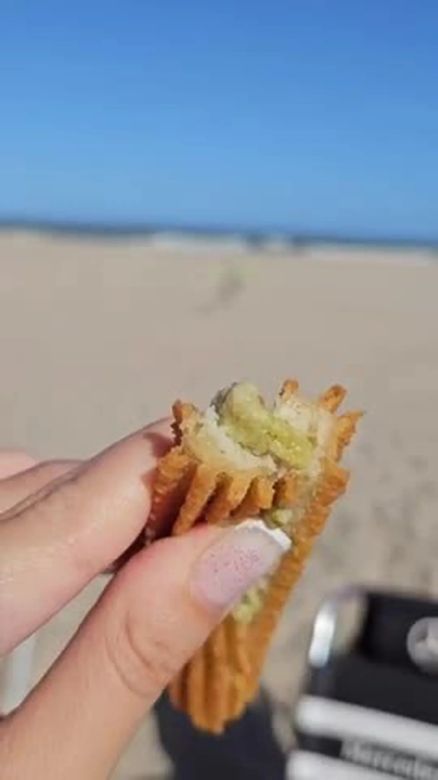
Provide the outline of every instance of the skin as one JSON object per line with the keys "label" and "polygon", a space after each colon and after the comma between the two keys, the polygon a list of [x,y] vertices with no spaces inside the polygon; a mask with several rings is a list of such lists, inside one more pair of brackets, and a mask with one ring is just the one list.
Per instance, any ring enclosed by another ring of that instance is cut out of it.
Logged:
{"label": "skin", "polygon": [[[33,780],[107,778],[139,723],[170,680],[206,638],[223,613],[219,607],[195,599],[188,585],[195,560],[223,533],[219,529],[203,527],[178,538],[163,540],[136,554],[120,569],[60,657],[23,704],[0,723],[0,767],[6,780]],[[95,577],[107,569],[133,543],[144,526],[150,509],[151,479],[156,462],[169,446],[169,422],[164,420],[122,440],[87,462],[63,461],[36,463],[29,455],[17,452],[0,452],[0,655],[7,653],[60,610]]]}

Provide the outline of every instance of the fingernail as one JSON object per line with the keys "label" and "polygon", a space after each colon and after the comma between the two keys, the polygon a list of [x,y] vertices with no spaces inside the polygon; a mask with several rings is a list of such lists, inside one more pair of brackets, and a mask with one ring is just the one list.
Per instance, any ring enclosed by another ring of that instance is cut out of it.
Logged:
{"label": "fingernail", "polygon": [[195,565],[191,581],[193,595],[199,600],[214,608],[223,609],[229,608],[253,585],[263,576],[269,573],[276,565],[284,553],[289,549],[291,541],[281,529],[268,529],[261,520],[249,519],[230,529],[224,536],[205,551]]}

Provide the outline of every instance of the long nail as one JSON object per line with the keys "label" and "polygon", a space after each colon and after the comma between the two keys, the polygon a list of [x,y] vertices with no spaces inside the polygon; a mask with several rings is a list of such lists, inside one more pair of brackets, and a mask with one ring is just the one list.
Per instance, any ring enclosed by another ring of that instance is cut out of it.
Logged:
{"label": "long nail", "polygon": [[283,531],[268,529],[261,520],[247,520],[234,527],[204,552],[194,567],[191,584],[193,595],[199,600],[211,607],[221,610],[226,610],[232,607],[244,593],[262,577],[274,569],[282,555],[289,549],[291,542]]}

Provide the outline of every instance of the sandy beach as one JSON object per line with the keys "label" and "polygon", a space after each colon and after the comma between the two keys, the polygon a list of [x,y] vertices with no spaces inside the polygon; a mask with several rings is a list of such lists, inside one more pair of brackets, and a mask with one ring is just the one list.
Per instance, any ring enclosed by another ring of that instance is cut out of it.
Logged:
{"label": "sandy beach", "polygon": [[[166,414],[176,395],[204,405],[217,388],[239,378],[250,378],[270,394],[285,376],[298,376],[307,393],[316,394],[335,380],[350,388],[349,406],[367,410],[359,437],[347,460],[354,472],[350,492],[337,508],[282,622],[266,670],[266,683],[278,703],[278,727],[287,742],[289,710],[299,688],[311,620],[320,601],[329,590],[350,581],[414,589],[438,595],[438,417],[436,409],[438,394],[438,261],[425,251],[388,251],[327,247],[251,251],[242,244],[182,243],[175,241],[105,240],[0,232],[1,445],[25,448],[38,457],[86,457],[135,428]],[[96,583],[40,633],[35,668],[36,680],[65,642],[102,586]],[[155,742],[154,722],[149,719],[121,763],[117,777],[126,780],[153,777],[166,763]]]}

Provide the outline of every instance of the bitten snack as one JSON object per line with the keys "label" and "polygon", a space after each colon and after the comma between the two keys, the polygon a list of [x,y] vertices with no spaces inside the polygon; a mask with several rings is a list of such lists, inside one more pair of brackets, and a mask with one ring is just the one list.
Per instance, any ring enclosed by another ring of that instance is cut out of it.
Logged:
{"label": "bitten snack", "polygon": [[185,532],[197,523],[234,524],[251,519],[283,532],[291,542],[276,570],[246,594],[172,683],[169,695],[174,705],[184,710],[198,728],[219,734],[229,722],[237,718],[256,694],[263,664],[274,630],[290,593],[301,573],[316,538],[323,529],[333,503],[345,490],[349,473],[338,464],[345,446],[349,443],[361,413],[335,414],[346,393],[341,386],[333,386],[316,401],[307,400],[300,395],[297,381],[287,380],[271,409],[267,406],[255,387],[248,383],[238,383],[219,393],[204,414],[192,405],[178,402],[173,407],[175,444],[159,463],[154,488],[151,514],[146,530],[150,542],[157,533],[177,535]]}

